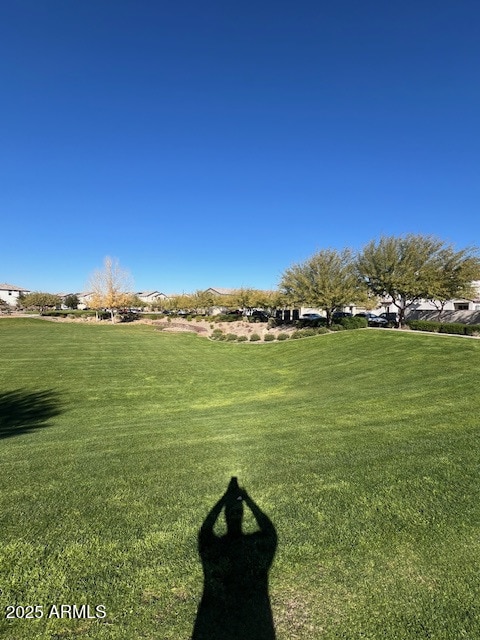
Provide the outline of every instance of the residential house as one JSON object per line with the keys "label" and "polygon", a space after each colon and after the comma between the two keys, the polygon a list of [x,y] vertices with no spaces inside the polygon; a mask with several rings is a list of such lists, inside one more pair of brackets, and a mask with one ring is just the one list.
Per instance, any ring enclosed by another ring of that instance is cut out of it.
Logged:
{"label": "residential house", "polygon": [[29,290],[12,284],[6,283],[0,283],[0,303],[6,303],[12,307],[15,307],[19,298],[21,294],[25,295],[32,292]]}
{"label": "residential house", "polygon": [[164,293],[156,290],[153,291],[137,292],[134,294],[147,305],[157,305],[161,301],[168,299],[170,297]]}

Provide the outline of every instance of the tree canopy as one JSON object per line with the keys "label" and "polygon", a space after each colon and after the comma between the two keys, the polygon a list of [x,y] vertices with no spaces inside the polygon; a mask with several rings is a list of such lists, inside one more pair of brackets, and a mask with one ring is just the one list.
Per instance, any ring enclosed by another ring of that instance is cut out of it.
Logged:
{"label": "tree canopy", "polygon": [[45,292],[32,292],[22,297],[22,305],[27,308],[29,307],[37,309],[41,312],[48,308],[54,308],[61,304],[61,299],[58,295]]}
{"label": "tree canopy", "polygon": [[79,303],[79,299],[77,295],[75,294],[70,294],[65,297],[64,302],[65,306],[70,309],[77,309]]}
{"label": "tree canopy", "polygon": [[467,289],[467,285],[475,271],[472,267],[475,261],[472,250],[454,251],[452,247],[434,236],[409,234],[403,236],[384,236],[367,244],[357,259],[356,264],[358,276],[372,294],[385,298],[398,309],[400,326],[404,325],[406,309],[418,300],[425,299],[431,300],[439,296],[449,300]]}
{"label": "tree canopy", "polygon": [[476,253],[475,248],[467,248],[455,251],[452,246],[448,246],[439,253],[435,260],[435,276],[429,284],[428,298],[438,310],[439,321],[447,301],[454,299],[473,299],[477,294],[472,282],[480,279],[480,259]]}
{"label": "tree canopy", "polygon": [[358,277],[355,272],[353,254],[351,250],[347,249],[340,251],[333,249],[326,249],[317,252],[303,263],[294,265],[286,270],[282,276],[280,283],[280,289],[292,304],[302,304],[323,309],[326,314],[328,326],[330,325],[332,313],[337,309],[349,304],[353,304],[356,300],[365,295]]}

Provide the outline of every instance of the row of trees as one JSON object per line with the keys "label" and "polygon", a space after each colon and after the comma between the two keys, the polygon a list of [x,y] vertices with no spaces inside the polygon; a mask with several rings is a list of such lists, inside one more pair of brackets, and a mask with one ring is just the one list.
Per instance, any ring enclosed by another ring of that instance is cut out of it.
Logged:
{"label": "row of trees", "polygon": [[[90,305],[95,310],[108,309],[111,314],[112,321],[117,310],[125,307],[142,306],[143,302],[130,292],[133,285],[132,279],[128,271],[121,268],[118,260],[106,256],[102,269],[97,269],[92,275],[89,282],[89,287],[91,292]],[[59,295],[43,292],[33,292],[26,295],[20,296],[19,305],[25,308],[34,308],[43,313],[46,309],[57,308],[62,305],[75,310],[80,302],[78,298],[74,293],[63,298]]]}
{"label": "row of trees", "polygon": [[[437,307],[440,317],[447,301],[456,298],[471,299],[476,295],[471,282],[480,279],[480,260],[476,247],[455,250],[453,246],[433,236],[408,234],[404,236],[386,236],[368,243],[361,252],[356,253],[350,249],[325,249],[317,252],[303,263],[294,264],[283,273],[277,291],[268,292],[250,288],[241,288],[228,295],[216,295],[211,291],[200,291],[158,301],[159,308],[176,310],[185,309],[192,313],[201,313],[215,306],[248,310],[262,308],[271,310],[295,306],[308,306],[324,310],[329,325],[335,310],[352,304],[372,310],[382,303],[397,307],[400,325],[404,325],[406,309],[421,299],[430,300]],[[131,293],[133,284],[130,274],[120,267],[118,260],[106,257],[102,269],[94,272],[89,283],[91,293],[90,306],[95,309],[109,309],[113,322],[115,311],[127,307],[141,307],[145,304]],[[62,300],[53,294],[31,293],[23,299],[24,306],[32,306],[42,310],[60,305]],[[68,306],[78,305],[78,300],[65,301]]]}
{"label": "row of trees", "polygon": [[472,299],[476,294],[471,282],[480,279],[480,260],[476,248],[467,248],[459,250],[439,239],[431,236],[409,234],[401,237],[390,236],[371,241],[357,254],[349,249],[339,250],[329,249],[319,251],[303,263],[294,265],[285,271],[280,282],[280,289],[291,303],[307,305],[324,309],[329,325],[334,310],[349,305],[363,306],[368,309],[378,307],[381,301],[397,308],[400,326],[404,325],[406,310],[418,300],[430,300],[437,308],[440,316],[447,301],[455,298]]}
{"label": "row of trees", "polygon": [[249,312],[257,308],[272,310],[288,305],[286,297],[278,291],[267,291],[243,287],[233,291],[229,294],[216,294],[211,291],[206,291],[198,290],[191,294],[184,294],[165,299],[158,303],[163,309],[174,310],[183,309],[193,313],[202,313],[214,307],[223,307],[231,309],[239,309]]}

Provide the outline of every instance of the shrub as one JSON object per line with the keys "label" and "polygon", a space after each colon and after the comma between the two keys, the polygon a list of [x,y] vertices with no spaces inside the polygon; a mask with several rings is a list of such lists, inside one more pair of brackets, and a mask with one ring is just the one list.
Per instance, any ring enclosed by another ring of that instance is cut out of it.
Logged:
{"label": "shrub", "polygon": [[345,330],[345,328],[343,325],[334,323],[330,326],[330,330],[335,332]]}
{"label": "shrub", "polygon": [[301,330],[302,336],[303,337],[309,337],[313,336],[317,334],[317,329],[313,327],[308,327],[310,328],[305,328]]}
{"label": "shrub", "polygon": [[266,335],[265,333],[263,340],[265,341],[263,342],[268,342],[276,340],[275,339],[275,335],[273,334],[267,333]]}
{"label": "shrub", "polygon": [[434,332],[438,332],[440,329],[442,323],[434,321],[418,320],[412,320],[407,322],[407,326],[412,330],[421,331]]}
{"label": "shrub", "polygon": [[465,335],[466,333],[465,329],[467,325],[459,323],[443,323],[440,325],[439,332],[441,333],[461,335]]}
{"label": "shrub", "polygon": [[316,335],[319,330],[319,328],[316,329],[312,327],[309,328],[299,329],[295,331],[291,334],[291,339],[297,339],[306,337],[310,337]]}
{"label": "shrub", "polygon": [[279,325],[279,321],[276,318],[270,317],[267,322],[268,329],[269,328],[273,328],[278,326]]}
{"label": "shrub", "polygon": [[277,334],[277,340],[280,341],[284,341],[288,339],[289,338],[289,334],[284,332]]}
{"label": "shrub", "polygon": [[101,320],[110,320],[111,318],[111,314],[108,312],[98,311],[98,319]]}
{"label": "shrub", "polygon": [[232,342],[237,340],[237,335],[233,333],[228,333],[227,335],[226,333],[225,340],[228,341],[232,341]]}
{"label": "shrub", "polygon": [[470,336],[475,335],[479,335],[480,333],[480,325],[476,324],[478,325],[465,325],[465,334]]}
{"label": "shrub", "polygon": [[238,335],[237,342],[244,342],[248,340],[247,336],[243,335],[239,336]]}
{"label": "shrub", "polygon": [[40,316],[47,317],[60,317],[64,318],[68,316],[65,312],[57,311],[42,311],[41,313],[40,311]]}
{"label": "shrub", "polygon": [[329,333],[329,330],[325,327],[319,327],[315,330],[317,335],[325,334]]}
{"label": "shrub", "polygon": [[349,330],[364,328],[368,327],[368,320],[364,317],[359,317],[355,316],[353,317],[344,317],[339,319],[338,323],[346,329]]}
{"label": "shrub", "polygon": [[260,336],[256,333],[252,333],[250,337],[250,341],[255,342],[253,341],[258,341],[260,340]]}
{"label": "shrub", "polygon": [[234,314],[220,314],[215,316],[214,317],[216,322],[234,322],[242,319],[242,316]]}
{"label": "shrub", "polygon": [[295,322],[295,326],[299,328],[299,329],[303,328],[312,327],[321,327],[326,325],[326,318],[321,317],[323,318],[311,319],[300,319]]}
{"label": "shrub", "polygon": [[211,338],[217,340],[221,339],[221,336],[223,336],[223,330],[217,328],[212,331]]}

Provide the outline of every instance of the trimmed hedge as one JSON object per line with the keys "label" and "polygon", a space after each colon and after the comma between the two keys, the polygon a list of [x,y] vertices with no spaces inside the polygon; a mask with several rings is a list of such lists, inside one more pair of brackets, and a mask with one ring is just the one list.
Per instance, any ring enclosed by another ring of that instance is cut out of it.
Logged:
{"label": "trimmed hedge", "polygon": [[470,335],[471,336],[473,335],[480,336],[480,324],[475,324],[477,325],[465,325],[465,331],[466,335]]}
{"label": "trimmed hedge", "polygon": [[407,321],[407,325],[411,330],[433,332],[456,335],[467,335],[469,336],[480,335],[480,325],[469,325],[461,323],[442,323],[437,321],[415,320]]}
{"label": "trimmed hedge", "polygon": [[412,320],[407,322],[407,326],[412,330],[432,332],[439,332],[441,325],[441,323],[436,321],[418,320]]}
{"label": "trimmed hedge", "polygon": [[338,323],[346,329],[349,330],[364,328],[368,328],[368,320],[364,317],[359,316],[359,317],[356,316],[352,317],[345,317],[338,319]]}
{"label": "trimmed hedge", "polygon": [[439,333],[443,333],[461,335],[465,335],[465,329],[466,325],[459,323],[442,323],[439,329]]}

